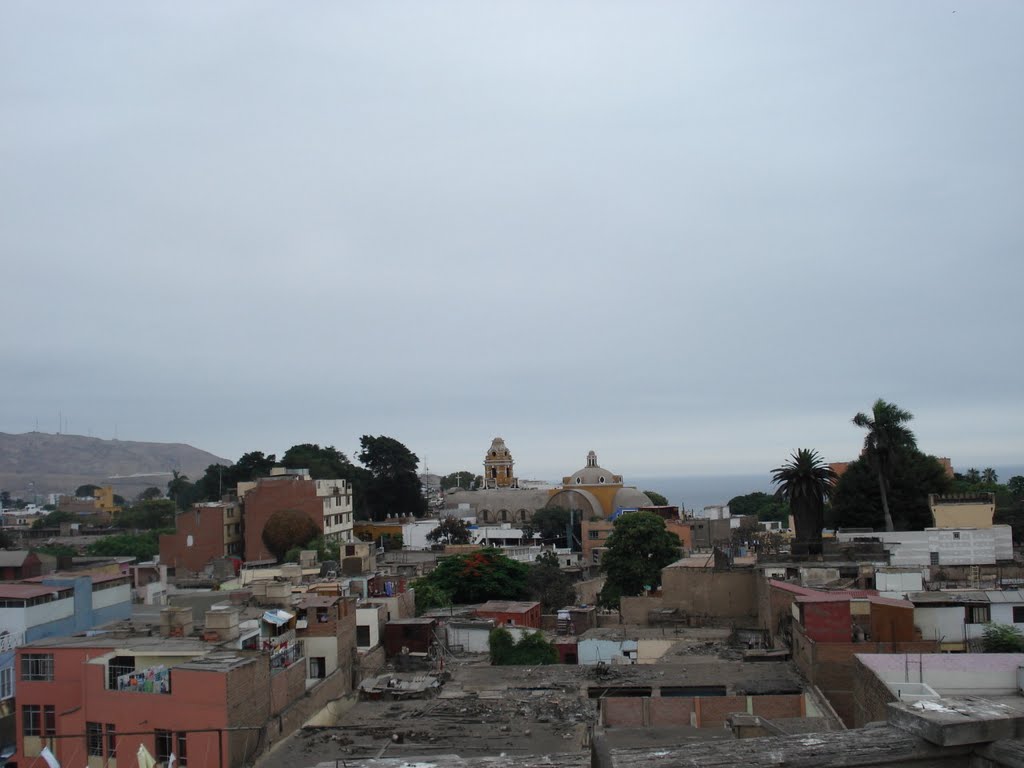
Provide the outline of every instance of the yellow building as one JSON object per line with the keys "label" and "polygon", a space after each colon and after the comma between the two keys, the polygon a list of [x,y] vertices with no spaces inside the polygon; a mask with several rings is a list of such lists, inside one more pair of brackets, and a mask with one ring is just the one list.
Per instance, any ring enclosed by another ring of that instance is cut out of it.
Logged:
{"label": "yellow building", "polygon": [[485,489],[508,488],[518,488],[518,480],[514,475],[513,468],[514,462],[509,451],[501,437],[495,437],[485,456],[484,463],[483,480]]}
{"label": "yellow building", "polygon": [[548,502],[549,506],[583,511],[584,519],[605,519],[620,509],[630,509],[651,506],[651,501],[645,494],[634,487],[624,486],[622,476],[613,473],[599,466],[595,452],[591,450],[587,454],[586,466],[569,476],[563,477],[561,488],[553,492]]}
{"label": "yellow building", "polygon": [[995,494],[982,493],[945,495],[929,494],[929,504],[936,528],[992,528],[995,509]]}

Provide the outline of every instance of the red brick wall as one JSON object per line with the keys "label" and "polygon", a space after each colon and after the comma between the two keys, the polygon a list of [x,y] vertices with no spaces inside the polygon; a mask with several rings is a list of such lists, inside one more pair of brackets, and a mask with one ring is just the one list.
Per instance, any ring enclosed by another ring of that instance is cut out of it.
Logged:
{"label": "red brick wall", "polygon": [[690,697],[654,697],[649,700],[649,725],[653,727],[670,726],[691,726],[691,716],[694,711],[694,699]]}
{"label": "red brick wall", "polygon": [[261,479],[258,485],[247,493],[244,498],[244,525],[245,559],[249,561],[274,559],[272,555],[263,543],[262,534],[263,529],[270,517],[276,512],[284,510],[295,510],[305,513],[316,525],[319,530],[323,532],[323,500],[316,495],[315,482],[295,476],[286,476]]}
{"label": "red brick wall", "polygon": [[511,624],[522,627],[527,627],[541,629],[541,608],[539,604],[527,612],[521,613],[512,613],[483,611],[477,610],[476,615],[481,618],[494,619],[496,626],[501,626]]}
{"label": "red brick wall", "polygon": [[633,727],[637,728],[645,726],[645,699],[640,697],[606,697],[602,702],[603,721],[606,726]]}
{"label": "red brick wall", "polygon": [[805,716],[805,710],[802,694],[789,694],[785,695],[761,695],[752,697],[753,714],[769,719],[778,719],[797,718]]}
{"label": "red brick wall", "polygon": [[715,727],[723,727],[728,715],[735,712],[747,712],[747,696],[725,696],[723,697],[700,697],[696,699],[696,708],[698,715],[698,727],[704,728]]}
{"label": "red brick wall", "polygon": [[849,599],[833,602],[809,602],[800,604],[805,631],[808,637],[816,642],[827,643],[849,643],[852,639],[852,625]]}
{"label": "red brick wall", "polygon": [[[224,556],[224,513],[221,507],[199,507],[182,512],[175,517],[176,531],[172,534],[161,534],[160,539],[160,562],[176,570],[176,575],[182,575],[182,571],[200,573],[210,561]],[[188,538],[191,534],[193,539],[192,546],[188,546]]]}

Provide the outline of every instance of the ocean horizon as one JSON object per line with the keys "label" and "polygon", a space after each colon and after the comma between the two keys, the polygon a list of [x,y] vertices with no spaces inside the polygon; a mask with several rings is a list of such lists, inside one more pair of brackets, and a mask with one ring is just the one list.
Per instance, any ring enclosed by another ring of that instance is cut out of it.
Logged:
{"label": "ocean horizon", "polygon": [[[643,491],[650,490],[658,492],[667,498],[669,503],[687,510],[699,510],[708,505],[725,504],[734,497],[759,491],[771,494],[775,490],[771,482],[771,474],[767,472],[762,474],[665,476],[630,476],[625,478],[626,484]],[[1004,483],[1016,475],[1024,476],[1024,465],[1001,465],[992,467],[997,471],[999,482]],[[969,467],[956,464],[955,469],[959,472],[966,472]],[[979,465],[978,470],[985,468]]]}

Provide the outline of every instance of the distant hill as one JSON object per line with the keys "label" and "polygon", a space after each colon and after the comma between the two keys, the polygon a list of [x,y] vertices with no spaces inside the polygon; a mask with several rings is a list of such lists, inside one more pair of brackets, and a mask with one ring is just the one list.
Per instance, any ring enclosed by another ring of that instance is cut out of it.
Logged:
{"label": "distant hill", "polygon": [[32,432],[21,434],[0,433],[0,488],[10,491],[14,497],[30,498],[28,494],[69,493],[82,484],[113,485],[116,492],[128,498],[148,487],[155,486],[165,489],[172,472],[176,470],[196,480],[210,464],[232,462],[186,444],[107,440],[77,435],[54,434]]}

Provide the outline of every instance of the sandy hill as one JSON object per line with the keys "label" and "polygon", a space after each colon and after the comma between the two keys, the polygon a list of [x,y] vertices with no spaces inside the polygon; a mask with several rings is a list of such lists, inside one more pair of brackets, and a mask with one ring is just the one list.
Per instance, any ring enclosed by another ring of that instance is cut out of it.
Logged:
{"label": "sandy hill", "polygon": [[0,433],[0,487],[28,500],[30,493],[42,494],[72,491],[81,484],[113,485],[116,492],[129,497],[150,486],[164,487],[175,469],[193,479],[198,478],[208,465],[218,463],[229,464],[233,462],[185,444],[107,440],[77,435],[54,434],[31,432],[23,434]]}

